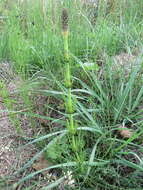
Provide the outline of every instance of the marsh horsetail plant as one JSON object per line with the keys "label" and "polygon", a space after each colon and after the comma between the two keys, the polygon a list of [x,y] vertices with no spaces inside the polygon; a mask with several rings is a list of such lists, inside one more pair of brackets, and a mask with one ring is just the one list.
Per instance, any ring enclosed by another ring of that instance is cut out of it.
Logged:
{"label": "marsh horsetail plant", "polygon": [[69,22],[68,13],[67,9],[64,8],[62,12],[62,31],[63,35],[64,49],[65,69],[65,86],[67,90],[67,96],[65,98],[65,104],[67,116],[67,129],[69,130],[71,146],[73,151],[75,152],[76,158],[78,158],[78,152],[77,154],[78,149],[76,135],[76,123],[73,115],[75,110],[74,109],[74,101],[72,97],[72,91],[71,93],[72,87],[72,81],[71,76],[72,78],[71,71],[71,62],[69,54],[68,41],[69,31],[68,20]]}

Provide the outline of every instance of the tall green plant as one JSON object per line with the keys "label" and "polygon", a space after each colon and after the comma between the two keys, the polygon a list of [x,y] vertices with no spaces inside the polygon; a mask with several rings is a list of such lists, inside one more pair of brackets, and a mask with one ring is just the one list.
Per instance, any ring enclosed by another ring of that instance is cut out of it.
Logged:
{"label": "tall green plant", "polygon": [[72,97],[72,91],[71,93],[72,88],[72,84],[71,63],[69,54],[68,41],[69,32],[68,21],[68,13],[67,9],[63,9],[62,14],[62,29],[63,35],[64,49],[65,67],[65,86],[67,90],[67,95],[65,99],[65,103],[67,116],[67,128],[69,132],[71,146],[73,151],[74,151],[76,157],[80,162],[80,159],[78,153],[78,140],[76,135],[77,129],[75,120],[73,115],[74,113],[74,101]]}
{"label": "tall green plant", "polygon": [[74,134],[75,132],[75,128],[73,118],[73,113],[74,111],[73,106],[73,102],[71,90],[72,89],[71,72],[71,67],[69,55],[68,40],[69,31],[68,26],[68,13],[66,9],[63,9],[62,16],[62,29],[63,33],[64,49],[65,66],[65,87],[66,87],[68,92],[67,95],[66,102],[65,100],[66,110],[67,114],[69,115],[67,123],[68,123],[67,125],[70,132]]}

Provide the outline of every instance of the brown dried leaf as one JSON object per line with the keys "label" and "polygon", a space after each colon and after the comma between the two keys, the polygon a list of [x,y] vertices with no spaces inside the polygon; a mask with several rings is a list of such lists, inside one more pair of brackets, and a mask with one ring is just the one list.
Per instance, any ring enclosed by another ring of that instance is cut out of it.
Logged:
{"label": "brown dried leaf", "polygon": [[118,127],[123,129],[121,130],[119,130],[119,134],[124,138],[131,138],[133,134],[133,132],[129,129],[127,129],[127,127],[122,126]]}
{"label": "brown dried leaf", "polygon": [[[49,161],[44,158],[44,155],[40,155],[42,156],[36,161],[37,162],[33,164],[32,167],[34,169],[38,171],[49,167],[52,165],[50,162],[47,162]],[[48,171],[44,171],[41,173],[45,176],[47,176],[49,173],[49,169]]]}

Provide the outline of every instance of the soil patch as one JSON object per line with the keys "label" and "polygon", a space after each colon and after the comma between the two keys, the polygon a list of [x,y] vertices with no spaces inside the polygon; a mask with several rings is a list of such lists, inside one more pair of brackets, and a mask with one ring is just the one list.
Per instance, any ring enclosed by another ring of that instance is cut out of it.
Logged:
{"label": "soil patch", "polygon": [[[0,96],[0,179],[8,177],[13,175],[13,173],[19,169],[35,154],[37,150],[34,145],[26,146],[23,149],[22,146],[27,143],[27,139],[32,138],[33,132],[30,126],[30,122],[26,116],[24,115],[19,115],[17,116],[20,122],[20,129],[21,127],[23,133],[22,134],[18,134],[11,117],[10,116],[11,113],[9,113],[4,101],[3,97]],[[19,97],[14,95],[14,91],[19,87],[20,83],[20,79],[13,74],[10,67],[8,63],[2,63],[4,64],[0,64],[0,68],[1,72],[0,79],[5,85],[6,89],[10,96],[13,94],[12,97],[10,97],[9,101],[12,101],[13,99],[17,100],[17,104],[23,105],[22,104],[22,99]]]}

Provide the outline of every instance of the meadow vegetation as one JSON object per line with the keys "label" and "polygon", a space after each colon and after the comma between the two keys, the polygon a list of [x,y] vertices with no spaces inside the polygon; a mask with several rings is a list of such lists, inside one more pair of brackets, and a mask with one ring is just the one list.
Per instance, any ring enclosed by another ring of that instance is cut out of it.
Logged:
{"label": "meadow vegetation", "polygon": [[[62,0],[64,1],[52,0],[47,1],[33,0],[18,1],[12,2],[9,0],[0,0],[0,58],[1,62],[6,61],[11,64],[14,72],[24,80],[24,86],[19,90],[23,99],[23,103],[27,106],[31,106],[30,111],[25,111],[20,114],[26,114],[30,119],[33,130],[43,128],[41,133],[35,133],[32,140],[26,145],[34,144],[39,148],[39,152],[32,157],[18,172],[21,172],[31,166],[33,162],[37,160],[40,154],[44,154],[46,160],[50,161],[52,164],[46,168],[33,172],[17,181],[16,186],[23,184],[28,180],[32,180],[37,175],[44,171],[55,170],[59,173],[57,179],[45,187],[44,184],[42,190],[53,189],[94,190],[139,190],[143,189],[143,87],[143,21],[143,0],[109,0],[107,1],[99,0],[97,6],[82,4],[78,1]],[[71,172],[73,184],[65,183],[64,187],[60,186],[65,180],[64,176]],[[39,188],[36,183],[29,187],[21,186],[22,190]],[[6,105],[9,110],[14,109],[11,102],[8,99]],[[4,90],[4,85],[1,81],[0,85]],[[3,96],[8,95],[2,89]],[[36,100],[40,95],[40,100]]]}

